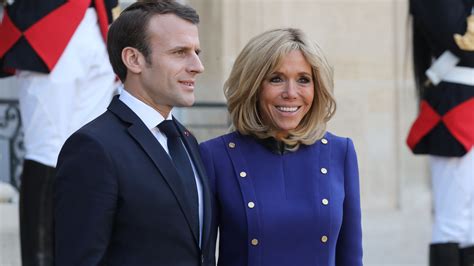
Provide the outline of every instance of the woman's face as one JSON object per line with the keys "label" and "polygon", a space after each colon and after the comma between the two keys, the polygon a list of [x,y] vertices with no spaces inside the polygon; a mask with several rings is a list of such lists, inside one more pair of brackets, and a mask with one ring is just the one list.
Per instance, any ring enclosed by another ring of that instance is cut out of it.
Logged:
{"label": "woman's face", "polygon": [[258,101],[259,111],[264,123],[269,126],[274,131],[277,136],[286,136],[289,130],[295,129],[310,109],[314,98],[314,84],[311,66],[299,50],[293,50],[281,59],[280,66],[267,76],[262,83]]}

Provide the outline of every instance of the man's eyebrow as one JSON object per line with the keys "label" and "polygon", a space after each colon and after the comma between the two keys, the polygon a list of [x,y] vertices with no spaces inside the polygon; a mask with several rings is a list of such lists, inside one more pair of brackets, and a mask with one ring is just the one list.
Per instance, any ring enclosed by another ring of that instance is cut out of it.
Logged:
{"label": "man's eyebrow", "polygon": [[198,49],[194,49],[190,47],[186,46],[176,46],[178,47],[174,47],[169,50],[170,52],[181,51],[179,50],[190,51],[195,51],[198,55],[201,51],[201,49],[197,48]]}

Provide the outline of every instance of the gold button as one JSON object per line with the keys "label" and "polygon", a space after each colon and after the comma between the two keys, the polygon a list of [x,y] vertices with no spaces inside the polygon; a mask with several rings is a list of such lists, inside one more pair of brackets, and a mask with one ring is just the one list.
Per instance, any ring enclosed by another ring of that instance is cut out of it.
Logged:
{"label": "gold button", "polygon": [[253,246],[257,246],[259,243],[258,239],[253,239],[252,238],[251,243]]}
{"label": "gold button", "polygon": [[241,172],[240,173],[240,177],[246,177],[247,175],[247,173],[243,171]]}
{"label": "gold button", "polygon": [[324,243],[326,243],[328,241],[328,237],[324,235],[321,237],[321,241]]}
{"label": "gold button", "polygon": [[326,174],[328,173],[328,170],[325,168],[321,168],[321,173]]}
{"label": "gold button", "polygon": [[249,209],[250,207],[251,209],[255,207],[255,203],[253,202],[249,202],[248,205]]}
{"label": "gold button", "polygon": [[328,205],[329,202],[328,199],[322,199],[322,204],[324,205]]}
{"label": "gold button", "polygon": [[231,142],[229,142],[228,146],[231,148],[235,148],[236,144],[235,146],[235,143]]}
{"label": "gold button", "polygon": [[322,138],[321,141],[323,144],[327,144],[328,142],[328,140],[324,138]]}

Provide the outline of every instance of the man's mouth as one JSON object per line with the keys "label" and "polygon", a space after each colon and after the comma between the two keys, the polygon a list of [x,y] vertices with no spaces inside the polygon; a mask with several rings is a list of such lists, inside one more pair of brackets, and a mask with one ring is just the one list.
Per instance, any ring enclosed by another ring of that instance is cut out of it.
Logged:
{"label": "man's mouth", "polygon": [[194,81],[180,81],[180,83],[186,86],[190,87],[194,87],[195,83]]}

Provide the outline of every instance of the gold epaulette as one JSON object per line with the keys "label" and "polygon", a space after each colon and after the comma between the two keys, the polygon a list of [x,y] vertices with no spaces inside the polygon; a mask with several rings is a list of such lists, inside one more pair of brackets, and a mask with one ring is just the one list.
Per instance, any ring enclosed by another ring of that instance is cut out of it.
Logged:
{"label": "gold epaulette", "polygon": [[456,34],[454,36],[455,41],[458,46],[461,50],[470,51],[474,51],[474,15],[470,15],[467,19],[467,29],[465,34],[464,35]]}

